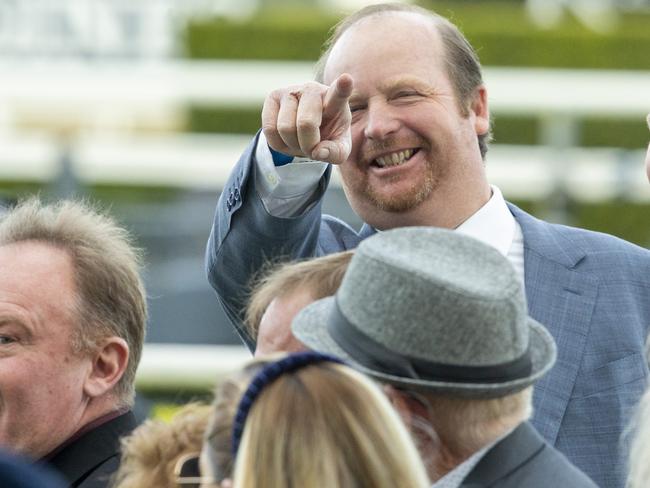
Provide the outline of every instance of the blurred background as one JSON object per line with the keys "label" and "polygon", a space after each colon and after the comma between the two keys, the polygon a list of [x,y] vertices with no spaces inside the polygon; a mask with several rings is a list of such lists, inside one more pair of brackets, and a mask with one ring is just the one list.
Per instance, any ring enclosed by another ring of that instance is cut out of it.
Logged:
{"label": "blurred background", "polygon": [[[141,411],[185,398],[205,395],[220,372],[246,358],[205,278],[202,259],[216,200],[238,156],[258,129],[263,98],[271,89],[312,79],[312,66],[332,25],[346,13],[373,2],[352,0],[61,0],[0,0],[0,198],[6,205],[25,195],[40,193],[43,198],[88,197],[101,203],[134,233],[147,258],[146,278],[151,312],[146,349],[138,379]],[[508,199],[541,218],[614,234],[648,248],[650,244],[650,190],[641,167],[649,136],[643,119],[650,110],[650,0],[424,0],[415,2],[450,18],[460,27],[477,50],[484,66],[493,117],[494,141],[486,161],[489,175]],[[325,210],[359,226],[336,180],[328,192]]]}

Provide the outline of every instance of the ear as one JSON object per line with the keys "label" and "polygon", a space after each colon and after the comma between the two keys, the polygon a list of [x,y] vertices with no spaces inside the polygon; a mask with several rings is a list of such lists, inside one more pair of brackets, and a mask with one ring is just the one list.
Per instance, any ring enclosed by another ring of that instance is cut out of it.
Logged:
{"label": "ear", "polygon": [[473,120],[475,131],[477,135],[482,135],[488,133],[490,126],[490,118],[487,95],[487,90],[484,85],[480,85],[475,91],[470,107],[470,116]]}
{"label": "ear", "polygon": [[112,390],[124,374],[128,363],[129,355],[129,349],[128,345],[124,339],[115,336],[105,339],[101,348],[95,352],[92,358],[92,368],[84,384],[84,393],[91,398],[97,398]]}
{"label": "ear", "polygon": [[405,425],[410,429],[412,423],[413,415],[408,396],[392,386],[393,385],[383,384],[383,391],[388,398],[393,408],[397,411]]}

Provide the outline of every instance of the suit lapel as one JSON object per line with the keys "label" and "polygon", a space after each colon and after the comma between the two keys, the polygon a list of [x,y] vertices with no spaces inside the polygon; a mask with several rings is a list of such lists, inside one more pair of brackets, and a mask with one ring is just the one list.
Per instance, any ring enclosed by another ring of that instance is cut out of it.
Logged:
{"label": "suit lapel", "polygon": [[537,382],[535,389],[533,423],[546,440],[554,445],[577,376],[590,326],[598,288],[598,280],[590,274],[578,271],[577,266],[586,256],[579,243],[571,240],[557,227],[538,220],[510,205],[510,209],[521,227],[524,238],[524,254],[525,286],[529,312],[532,317],[547,327],[557,343],[558,355],[556,364],[548,374]]}

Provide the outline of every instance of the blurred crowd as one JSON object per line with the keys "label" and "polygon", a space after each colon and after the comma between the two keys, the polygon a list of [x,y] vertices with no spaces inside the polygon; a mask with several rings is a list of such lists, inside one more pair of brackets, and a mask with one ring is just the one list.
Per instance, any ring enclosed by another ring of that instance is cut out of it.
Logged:
{"label": "blurred crowd", "polygon": [[[0,487],[171,487],[272,488],[289,487],[577,487],[638,488],[650,486],[650,396],[646,342],[650,320],[650,251],[609,235],[543,222],[509,203],[484,174],[491,132],[487,90],[475,50],[452,22],[432,12],[406,4],[380,4],[358,10],[336,26],[317,64],[316,80],[275,90],[265,99],[261,129],[237,163],[219,200],[206,252],[207,276],[234,327],[255,358],[215,386],[212,402],[184,404],[169,421],[149,419],[138,425],[133,414],[135,377],[145,338],[148,299],[142,281],[142,259],[128,232],[103,211],[81,200],[46,203],[32,197],[5,208],[0,220]],[[339,170],[348,199],[365,224],[359,231],[320,211],[332,168]],[[650,182],[650,145],[645,163]]]}

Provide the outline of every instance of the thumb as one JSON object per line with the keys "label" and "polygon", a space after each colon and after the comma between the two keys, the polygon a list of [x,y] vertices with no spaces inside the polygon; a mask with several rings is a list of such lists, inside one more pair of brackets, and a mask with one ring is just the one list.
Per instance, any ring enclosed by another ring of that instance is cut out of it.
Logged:
{"label": "thumb", "polygon": [[334,164],[343,164],[347,159],[351,150],[351,145],[350,136],[334,140],[329,140],[323,141],[316,146],[312,152],[312,158],[316,160],[327,162]]}

